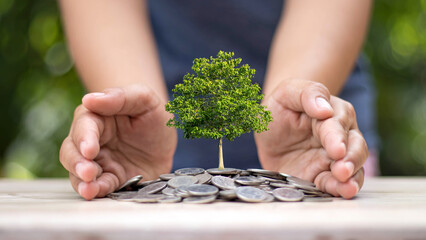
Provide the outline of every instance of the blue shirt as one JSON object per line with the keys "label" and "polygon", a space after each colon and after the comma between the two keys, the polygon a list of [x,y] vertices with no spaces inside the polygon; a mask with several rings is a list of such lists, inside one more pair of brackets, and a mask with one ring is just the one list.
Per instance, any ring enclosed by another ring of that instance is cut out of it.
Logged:
{"label": "blue shirt", "polygon": [[[149,7],[152,25],[160,57],[163,72],[170,96],[175,84],[181,83],[184,75],[190,71],[194,58],[216,56],[219,50],[234,52],[236,57],[242,58],[244,63],[248,64],[257,71],[253,80],[262,87],[270,45],[282,11],[283,5],[283,0],[228,0],[224,1],[216,0],[150,0]],[[358,122],[361,131],[364,135],[370,148],[374,148],[378,145],[375,130],[374,90],[365,60],[359,59],[340,96],[353,104],[357,114]],[[218,161],[218,141],[209,139],[184,139],[179,129],[178,145],[174,160],[174,169],[184,167],[199,167],[208,168],[217,167]],[[224,139],[223,146],[224,161],[226,167],[249,168],[259,168],[260,164],[258,160],[256,148],[252,134],[245,134],[231,142]]]}

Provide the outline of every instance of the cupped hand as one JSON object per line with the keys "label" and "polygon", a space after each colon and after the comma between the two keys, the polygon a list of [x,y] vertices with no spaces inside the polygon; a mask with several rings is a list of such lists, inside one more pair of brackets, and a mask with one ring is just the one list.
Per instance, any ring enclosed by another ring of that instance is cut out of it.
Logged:
{"label": "cupped hand", "polygon": [[89,93],[83,97],[83,104],[77,107],[69,134],[63,142],[60,152],[60,162],[68,170],[71,183],[74,189],[83,197],[88,200],[98,197],[102,197],[112,192],[131,177],[142,173],[145,180],[155,179],[161,174],[171,171],[173,155],[177,144],[177,137],[176,130],[166,126],[166,122],[171,116],[164,108],[165,103],[148,87],[140,85],[135,85],[124,88],[112,88],[100,93]]}
{"label": "cupped hand", "polygon": [[287,173],[315,183],[318,188],[335,196],[341,196],[348,199],[354,197],[363,185],[364,177],[363,165],[368,156],[368,149],[365,141],[358,128],[354,109],[351,104],[335,96],[331,96],[327,88],[323,84],[305,80],[295,79],[283,82],[268,95],[263,102],[272,113],[273,120],[269,125],[270,130],[259,134],[255,134],[255,138],[261,163],[264,168]]}

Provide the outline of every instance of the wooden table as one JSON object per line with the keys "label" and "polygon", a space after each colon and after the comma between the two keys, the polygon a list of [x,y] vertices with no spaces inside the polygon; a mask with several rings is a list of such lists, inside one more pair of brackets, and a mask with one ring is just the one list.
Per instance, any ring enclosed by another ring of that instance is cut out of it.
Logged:
{"label": "wooden table", "polygon": [[184,204],[141,204],[115,201],[108,199],[97,199],[93,201],[85,201],[73,191],[68,181],[61,179],[49,180],[45,179],[30,181],[10,180],[6,179],[0,180],[0,239],[158,239],[274,239],[426,239],[426,178],[375,178],[366,180],[364,187],[357,197],[352,200],[336,199],[332,202],[320,203],[303,202],[293,203],[265,203],[259,204],[237,203],[218,203],[202,205]]}

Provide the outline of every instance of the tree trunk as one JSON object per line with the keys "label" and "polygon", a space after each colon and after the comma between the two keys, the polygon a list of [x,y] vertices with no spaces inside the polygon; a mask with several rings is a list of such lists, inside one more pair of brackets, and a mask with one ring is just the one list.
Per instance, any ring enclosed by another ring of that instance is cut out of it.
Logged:
{"label": "tree trunk", "polygon": [[223,156],[222,147],[222,138],[219,138],[219,166],[218,168],[223,170],[224,168]]}

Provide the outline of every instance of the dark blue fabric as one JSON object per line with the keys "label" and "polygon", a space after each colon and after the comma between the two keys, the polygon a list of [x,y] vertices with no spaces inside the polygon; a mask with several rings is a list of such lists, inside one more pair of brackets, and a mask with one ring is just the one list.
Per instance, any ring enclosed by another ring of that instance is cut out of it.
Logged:
{"label": "dark blue fabric", "polygon": [[[159,52],[164,75],[170,96],[174,84],[182,82],[183,75],[191,70],[192,62],[194,58],[215,56],[219,50],[232,51],[245,62],[257,71],[253,80],[262,86],[271,41],[280,17],[283,4],[283,0],[228,0],[224,1],[216,0],[150,0],[149,5],[152,25]],[[364,67],[360,62],[355,68],[342,93],[341,97],[353,103],[358,114],[360,128],[365,135],[370,146],[374,147],[376,143],[374,128],[374,115],[372,106],[374,102],[374,93],[369,76]],[[195,166],[207,168],[217,167],[218,157],[217,141],[208,139],[197,139],[189,140],[182,138],[182,132],[178,130],[179,136],[178,146],[174,161],[174,168]],[[229,167],[247,168],[260,167],[252,134],[245,134],[231,142],[224,140],[223,147],[225,165]]]}

